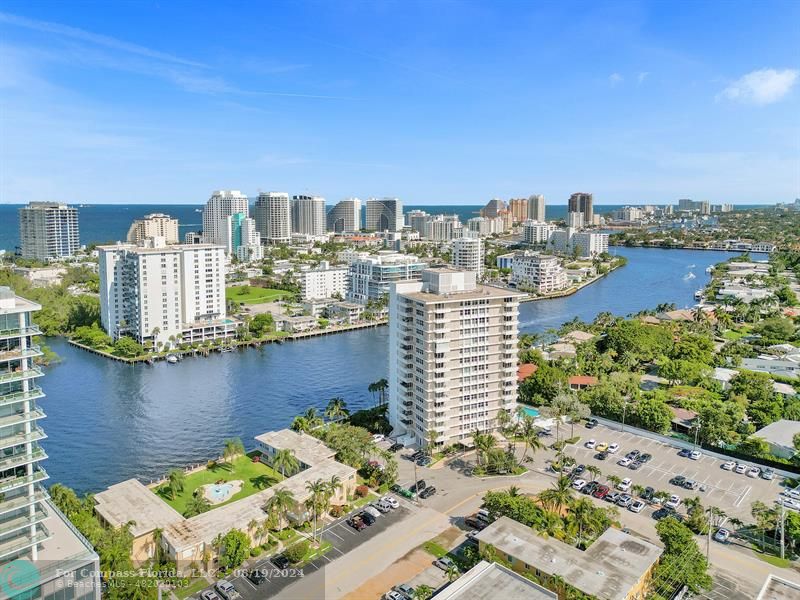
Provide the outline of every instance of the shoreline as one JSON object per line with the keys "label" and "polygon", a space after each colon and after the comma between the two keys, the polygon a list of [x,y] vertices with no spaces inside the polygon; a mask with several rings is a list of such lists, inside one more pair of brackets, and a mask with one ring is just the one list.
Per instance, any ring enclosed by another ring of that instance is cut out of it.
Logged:
{"label": "shoreline", "polygon": [[[760,251],[736,249],[712,248],[685,246],[666,246],[641,244],[637,245],[619,244],[614,244],[610,243],[608,247],[615,247],[646,249],[669,250],[687,250],[706,251],[729,252],[751,253],[760,254],[770,254],[770,252],[759,250]],[[779,250],[777,247],[775,251]]]}
{"label": "shoreline", "polygon": [[571,296],[585,288],[599,281],[618,269],[623,267],[628,263],[623,263],[612,267],[606,272],[581,283],[577,286],[545,295],[537,296],[531,296],[529,295],[519,301],[521,303],[525,303],[529,302],[562,298]]}

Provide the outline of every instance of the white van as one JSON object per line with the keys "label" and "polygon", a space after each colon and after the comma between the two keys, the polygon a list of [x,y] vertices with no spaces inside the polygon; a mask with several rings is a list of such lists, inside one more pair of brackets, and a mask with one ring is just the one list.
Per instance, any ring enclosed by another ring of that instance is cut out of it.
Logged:
{"label": "white van", "polygon": [[476,514],[476,518],[477,518],[487,523],[489,523],[490,522],[489,513],[486,509],[480,509]]}

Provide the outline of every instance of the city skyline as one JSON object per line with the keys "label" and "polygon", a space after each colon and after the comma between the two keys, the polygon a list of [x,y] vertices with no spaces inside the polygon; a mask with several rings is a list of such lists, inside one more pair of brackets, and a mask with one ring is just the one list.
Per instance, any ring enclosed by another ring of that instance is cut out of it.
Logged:
{"label": "city skyline", "polygon": [[[786,2],[691,5],[678,12],[658,3],[541,6],[446,3],[363,6],[292,4],[240,8],[235,14],[210,4],[190,15],[179,6],[117,5],[90,8],[49,2],[7,2],[0,17],[3,40],[0,202],[12,205],[37,200],[90,204],[164,203],[202,204],[212,189],[244,189],[251,198],[268,189],[324,196],[330,204],[346,197],[398,197],[407,205],[480,205],[492,197],[511,198],[543,193],[549,205],[562,205],[576,189],[592,192],[598,205],[665,203],[686,197],[738,204],[789,202],[800,195],[798,55],[793,26],[800,16],[800,5]],[[265,30],[271,41],[267,47],[256,42]]]}

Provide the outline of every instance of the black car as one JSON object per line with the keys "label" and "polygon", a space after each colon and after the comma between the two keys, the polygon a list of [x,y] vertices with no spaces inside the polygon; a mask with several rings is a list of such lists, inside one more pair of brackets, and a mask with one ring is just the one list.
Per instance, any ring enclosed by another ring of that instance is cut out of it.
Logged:
{"label": "black car", "polygon": [[669,483],[678,486],[683,486],[683,485],[686,480],[687,479],[683,476],[679,475],[674,477],[669,480]]}
{"label": "black car", "polygon": [[602,461],[607,459],[609,455],[608,451],[604,451],[597,453],[594,457],[595,459],[600,460]]}
{"label": "black car", "polygon": [[402,443],[395,443],[390,446],[388,450],[392,452],[396,452],[405,447]]}
{"label": "black car", "polygon": [[647,502],[652,501],[655,491],[653,487],[648,486],[644,489],[640,495],[641,499]]}
{"label": "black car", "polygon": [[573,477],[577,477],[584,473],[585,469],[586,469],[585,465],[581,464],[574,468],[571,474]]}
{"label": "black car", "polygon": [[432,486],[429,486],[425,488],[418,494],[420,498],[424,499],[428,498],[436,493],[436,488]]}
{"label": "black car", "polygon": [[262,569],[251,569],[246,574],[247,579],[257,586],[266,581],[266,577]]}
{"label": "black car", "polygon": [[412,492],[419,493],[425,489],[426,487],[426,483],[424,480],[420,480],[415,483],[417,484],[412,484],[409,489]]}
{"label": "black car", "polygon": [[652,518],[656,520],[660,520],[670,516],[674,516],[675,512],[674,510],[669,508],[663,507],[653,512]]}
{"label": "black car", "polygon": [[589,429],[593,429],[594,428],[598,425],[598,421],[596,419],[592,418],[586,421],[585,428]]}
{"label": "black car", "polygon": [[691,453],[691,451],[687,449],[682,449],[678,452],[678,456],[681,457],[689,457]]}
{"label": "black car", "polygon": [[287,568],[291,563],[289,559],[285,555],[281,554],[272,558],[271,561],[278,569],[282,570]]}
{"label": "black car", "polygon": [[587,494],[587,495],[591,494],[598,488],[600,484],[597,482],[589,482],[580,490],[582,494]]}
{"label": "black car", "polygon": [[634,461],[627,466],[631,470],[637,470],[641,467],[643,463],[637,460]]}
{"label": "black car", "polygon": [[367,526],[370,526],[376,522],[376,518],[372,515],[366,512],[362,512],[358,514],[358,515]]}
{"label": "black car", "polygon": [[643,453],[638,456],[637,461],[642,462],[640,463],[645,463],[649,462],[652,458],[652,455],[651,455],[647,453]]}

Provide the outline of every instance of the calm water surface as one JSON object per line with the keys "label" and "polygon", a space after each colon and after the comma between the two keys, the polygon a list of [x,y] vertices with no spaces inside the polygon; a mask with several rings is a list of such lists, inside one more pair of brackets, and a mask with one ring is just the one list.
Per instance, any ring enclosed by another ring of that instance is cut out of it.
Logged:
{"label": "calm water surface", "polygon": [[[225,439],[238,436],[250,447],[255,434],[288,425],[293,417],[311,406],[323,407],[331,397],[343,396],[352,410],[372,404],[368,384],[388,375],[388,328],[383,327],[237,352],[187,359],[176,365],[129,366],[74,349],[60,339],[49,340],[52,348],[64,359],[48,369],[41,383],[48,396],[41,402],[48,416],[43,425],[50,438],[43,443],[50,457],[45,464],[53,482],[62,482],[81,491],[95,491],[129,477],[156,478],[172,467],[203,461],[218,454]],[[693,293],[707,281],[705,267],[730,257],[732,253],[693,251],[619,248],[617,252],[628,257],[630,264],[569,298],[523,304],[521,311],[522,331],[542,331],[576,317],[589,321],[602,310],[623,316],[665,302],[674,302],[680,307],[693,305]],[[692,271],[694,279],[685,278]]]}

